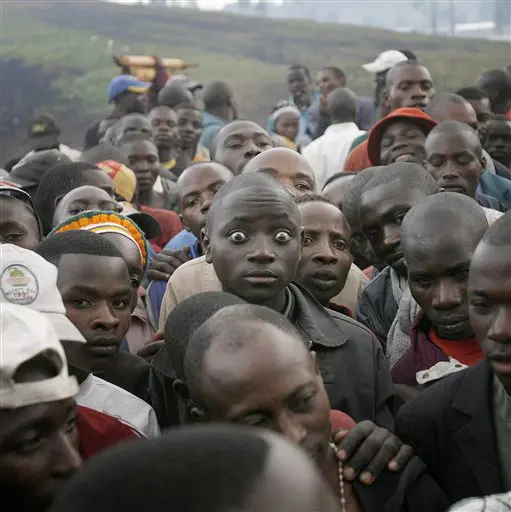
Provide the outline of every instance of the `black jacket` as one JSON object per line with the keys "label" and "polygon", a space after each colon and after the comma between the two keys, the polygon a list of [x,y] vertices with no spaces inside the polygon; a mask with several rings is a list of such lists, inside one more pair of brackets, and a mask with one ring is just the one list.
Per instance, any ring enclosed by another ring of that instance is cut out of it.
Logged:
{"label": "black jacket", "polygon": [[332,408],[349,414],[355,421],[370,420],[393,431],[394,423],[392,413],[394,402],[394,392],[386,359],[380,344],[373,334],[358,322],[340,313],[326,309],[306,290],[298,284],[293,283],[288,286],[295,300],[295,307],[289,318],[307,342],[312,341],[312,350],[316,352],[319,367]]}
{"label": "black jacket", "polygon": [[448,377],[423,391],[417,398],[406,404],[399,411],[396,422],[396,434],[404,442],[411,445],[416,453],[425,463],[431,475],[439,484],[452,503],[468,497],[481,496],[505,492],[497,449],[492,410],[492,372],[487,362],[483,361],[479,364]]}
{"label": "black jacket", "polygon": [[385,470],[370,487],[362,485],[357,479],[353,485],[354,491],[363,512],[445,512],[449,505],[449,501],[439,486],[433,479],[420,459],[413,457],[403,470],[396,473]]}
{"label": "black jacket", "polygon": [[377,337],[380,341],[385,351],[388,333],[398,311],[398,305],[393,294],[389,265],[380,272],[367,284],[358,301],[356,319],[370,329]]}
{"label": "black jacket", "polygon": [[[394,429],[394,420],[391,412],[394,406],[394,392],[387,363],[380,345],[372,333],[356,321],[340,313],[325,309],[307,290],[295,283],[288,285],[293,297],[294,306],[289,318],[302,335],[307,344],[312,341],[312,349],[316,354],[318,364],[330,401],[332,409],[340,410],[351,416],[355,421],[370,420],[390,430]],[[155,410],[161,427],[171,426],[184,421],[183,411],[172,388],[173,376],[163,374],[152,367],[149,388],[150,400]]]}

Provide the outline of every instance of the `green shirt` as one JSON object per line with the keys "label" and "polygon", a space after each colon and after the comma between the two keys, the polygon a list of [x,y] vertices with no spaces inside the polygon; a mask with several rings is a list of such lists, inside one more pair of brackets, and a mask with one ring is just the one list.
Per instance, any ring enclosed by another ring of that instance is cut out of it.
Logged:
{"label": "green shirt", "polygon": [[505,491],[511,491],[511,398],[498,378],[494,376],[493,412],[495,425],[497,446],[497,450],[502,469],[502,475]]}

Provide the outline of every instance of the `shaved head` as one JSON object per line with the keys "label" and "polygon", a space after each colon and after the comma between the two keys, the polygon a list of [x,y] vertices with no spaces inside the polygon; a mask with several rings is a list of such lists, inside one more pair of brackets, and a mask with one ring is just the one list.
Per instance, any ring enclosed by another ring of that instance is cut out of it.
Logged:
{"label": "shaved head", "polygon": [[432,118],[439,122],[448,121],[448,120],[461,122],[466,124],[475,129],[477,129],[477,116],[473,107],[465,98],[453,93],[444,94],[437,94],[431,101],[426,111]]}
{"label": "shaved head", "polygon": [[[420,62],[416,60],[407,60],[398,63],[391,67],[388,72],[386,76],[386,87],[389,88],[393,86],[396,80],[398,80],[400,75],[403,70],[408,68],[415,67],[421,67],[427,70],[426,66]],[[428,72],[429,75],[429,69]]]}
{"label": "shaved head", "polygon": [[470,197],[454,192],[444,192],[427,197],[409,211],[403,221],[401,232],[402,243],[406,257],[406,251],[412,241],[419,242],[432,237],[438,237],[439,231],[448,231],[452,237],[468,237],[477,243],[488,229],[488,223],[483,209]]}
{"label": "shaved head", "polygon": [[354,122],[356,118],[356,95],[349,89],[345,87],[341,87],[333,90],[327,97],[327,110],[331,117],[334,123],[350,122]]}
{"label": "shaved head", "polygon": [[475,130],[465,123],[454,120],[448,120],[440,123],[430,132],[425,144],[426,153],[429,153],[434,140],[438,135],[443,136],[456,136],[456,135],[468,138],[474,150],[478,153],[482,153],[482,147],[478,135]]}

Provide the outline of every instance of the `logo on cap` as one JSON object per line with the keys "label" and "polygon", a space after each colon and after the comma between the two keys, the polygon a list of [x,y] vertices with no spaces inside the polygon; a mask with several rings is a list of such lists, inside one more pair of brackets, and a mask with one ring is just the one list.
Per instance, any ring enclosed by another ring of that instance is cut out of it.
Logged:
{"label": "logo on cap", "polygon": [[11,265],[5,269],[1,276],[0,285],[1,290],[6,300],[14,304],[21,305],[26,305],[30,304],[36,300],[38,296],[38,282],[34,274],[27,268],[21,265]]}
{"label": "logo on cap", "polygon": [[48,127],[46,124],[41,123],[37,123],[37,124],[32,125],[31,130],[32,134],[36,135],[39,134],[45,133],[47,131]]}

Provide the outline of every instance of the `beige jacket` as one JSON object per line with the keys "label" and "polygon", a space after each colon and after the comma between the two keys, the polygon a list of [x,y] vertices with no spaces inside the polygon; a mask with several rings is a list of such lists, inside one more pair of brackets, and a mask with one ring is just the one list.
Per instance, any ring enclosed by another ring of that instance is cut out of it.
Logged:
{"label": "beige jacket", "polygon": [[[203,256],[187,262],[180,266],[173,274],[168,282],[165,294],[163,298],[160,312],[159,325],[159,329],[163,331],[169,314],[177,304],[189,297],[202,292],[222,290],[221,284],[216,275],[213,265],[205,262],[205,257]],[[359,268],[353,264],[351,267],[345,286],[341,293],[333,299],[334,303],[345,306],[353,312],[355,312],[358,299],[362,292],[368,280]]]}

